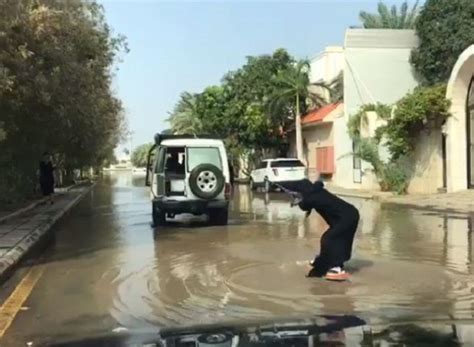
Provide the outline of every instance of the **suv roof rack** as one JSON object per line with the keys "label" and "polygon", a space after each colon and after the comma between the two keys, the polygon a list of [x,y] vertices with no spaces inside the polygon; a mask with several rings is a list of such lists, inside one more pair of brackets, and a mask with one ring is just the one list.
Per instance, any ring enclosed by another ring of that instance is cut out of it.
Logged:
{"label": "suv roof rack", "polygon": [[168,134],[164,134],[156,133],[154,137],[155,143],[156,145],[160,145],[162,141],[166,140],[175,139],[220,139],[215,136],[207,135],[202,135],[184,134],[180,135]]}

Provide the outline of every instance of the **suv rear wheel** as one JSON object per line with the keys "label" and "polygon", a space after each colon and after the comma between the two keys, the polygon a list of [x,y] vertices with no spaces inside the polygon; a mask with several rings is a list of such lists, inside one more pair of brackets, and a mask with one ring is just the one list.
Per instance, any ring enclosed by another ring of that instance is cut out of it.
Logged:
{"label": "suv rear wheel", "polygon": [[166,214],[162,211],[156,207],[155,203],[153,203],[152,206],[152,216],[153,226],[155,226],[164,225],[166,221]]}
{"label": "suv rear wheel", "polygon": [[224,208],[220,209],[210,209],[208,213],[209,215],[209,223],[212,225],[227,225],[228,223],[228,210],[227,208]]}

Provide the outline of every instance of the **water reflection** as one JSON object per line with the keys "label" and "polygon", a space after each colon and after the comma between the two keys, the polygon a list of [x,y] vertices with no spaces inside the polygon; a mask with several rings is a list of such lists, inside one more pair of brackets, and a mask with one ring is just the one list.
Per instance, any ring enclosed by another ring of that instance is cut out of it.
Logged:
{"label": "water reflection", "polygon": [[226,326],[221,325],[180,329],[162,330],[159,335],[155,334],[144,334],[118,335],[109,337],[91,338],[60,344],[53,344],[57,347],[88,346],[166,346],[185,347],[196,346],[245,347],[268,346],[297,347],[330,346],[360,346],[369,347],[392,346],[469,346],[474,343],[474,339],[462,333],[463,325],[437,324],[409,324],[382,326],[372,326],[359,317],[351,315],[344,316],[322,316],[309,320],[289,322],[263,323],[256,325],[245,326],[241,324]]}
{"label": "water reflection", "polygon": [[[381,255],[398,259],[420,261],[428,264],[435,264],[447,266],[450,270],[466,274],[472,274],[472,228],[474,216],[463,216],[428,212],[399,208],[386,208],[375,200],[352,198],[345,198],[359,209],[362,217],[359,226],[357,244],[356,248],[377,255]],[[314,214],[306,222],[298,208],[290,208],[289,201],[284,194],[275,193],[271,194],[255,193],[249,191],[247,186],[237,186],[234,202],[234,210],[244,216],[248,214],[252,220],[265,220],[273,224],[290,223],[289,229],[297,228],[299,237],[308,232],[322,233],[327,227],[320,217]]]}

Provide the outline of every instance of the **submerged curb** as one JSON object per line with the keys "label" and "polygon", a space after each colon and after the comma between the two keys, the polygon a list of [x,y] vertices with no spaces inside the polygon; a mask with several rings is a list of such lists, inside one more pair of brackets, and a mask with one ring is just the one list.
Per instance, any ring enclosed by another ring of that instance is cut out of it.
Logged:
{"label": "submerged curb", "polygon": [[29,211],[35,208],[40,205],[44,204],[46,202],[47,198],[42,198],[32,203],[27,206],[8,214],[2,217],[0,217],[0,224],[1,224],[11,219]]}
{"label": "submerged curb", "polygon": [[60,210],[46,222],[34,229],[24,237],[14,246],[3,255],[0,259],[0,278],[1,280],[5,279],[8,275],[21,260],[25,256],[39,243],[39,241],[49,233],[54,225],[71,210],[74,206],[78,204],[87,193],[89,193],[94,186],[94,184],[92,184],[85,188],[65,206]]}

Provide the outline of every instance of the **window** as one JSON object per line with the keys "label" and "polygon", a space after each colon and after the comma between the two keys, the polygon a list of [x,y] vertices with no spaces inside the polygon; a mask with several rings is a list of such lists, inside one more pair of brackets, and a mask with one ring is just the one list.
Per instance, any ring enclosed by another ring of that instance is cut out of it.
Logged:
{"label": "window", "polygon": [[166,158],[165,169],[166,173],[184,175],[185,171],[185,164],[184,160],[185,148],[183,147],[166,147]]}
{"label": "window", "polygon": [[262,161],[262,163],[261,161],[257,167],[257,169],[265,169],[267,166],[267,161]]}
{"label": "window", "polygon": [[192,147],[187,149],[187,155],[188,171],[191,171],[197,166],[204,163],[209,164],[215,165],[217,167],[222,170],[222,165],[219,148],[214,147],[204,148]]}
{"label": "window", "polygon": [[271,162],[271,167],[274,168],[281,168],[300,167],[304,167],[304,165],[301,161],[297,160],[277,160],[279,161],[275,161]]}
{"label": "window", "polygon": [[164,156],[165,150],[163,147],[159,147],[156,152],[157,154],[155,170],[156,173],[162,173],[164,170],[164,164],[165,160]]}

